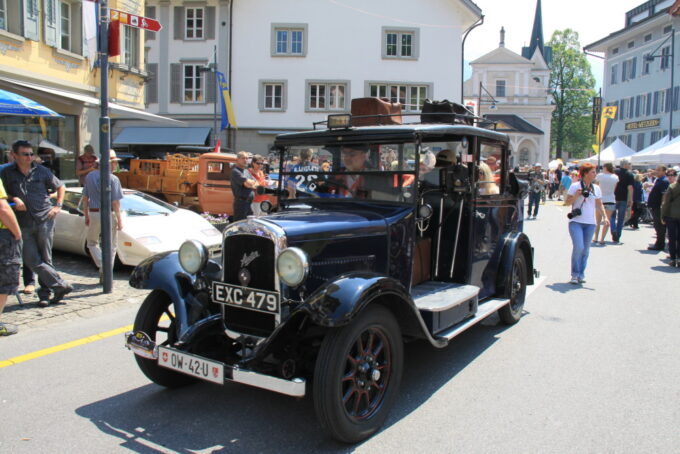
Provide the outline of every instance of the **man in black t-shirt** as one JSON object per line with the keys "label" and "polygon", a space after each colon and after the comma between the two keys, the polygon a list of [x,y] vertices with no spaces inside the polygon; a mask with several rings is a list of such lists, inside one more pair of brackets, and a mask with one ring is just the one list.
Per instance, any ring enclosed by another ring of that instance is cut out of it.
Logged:
{"label": "man in black t-shirt", "polygon": [[249,215],[253,215],[251,204],[254,197],[253,189],[257,187],[257,183],[252,177],[247,169],[248,154],[244,151],[240,151],[237,155],[237,160],[235,165],[232,169],[230,178],[233,197],[233,211],[232,222],[244,219]]}
{"label": "man in black t-shirt", "polygon": [[619,243],[625,219],[626,211],[632,208],[633,200],[633,194],[634,176],[630,170],[631,165],[629,160],[622,158],[620,167],[615,172],[619,179],[615,189],[615,201],[616,199],[615,209],[610,221],[612,238],[615,243]]}

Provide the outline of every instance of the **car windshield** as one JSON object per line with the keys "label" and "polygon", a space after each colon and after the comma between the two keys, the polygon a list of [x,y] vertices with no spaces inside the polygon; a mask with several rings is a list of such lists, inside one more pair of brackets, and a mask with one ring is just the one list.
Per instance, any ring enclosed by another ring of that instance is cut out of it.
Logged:
{"label": "car windshield", "polygon": [[415,163],[415,153],[416,147],[414,143],[396,144],[364,144],[351,144],[319,146],[296,146],[285,149],[283,155],[282,188],[288,191],[289,198],[345,198],[386,201],[409,202],[414,199]]}
{"label": "car windshield", "polygon": [[121,202],[121,210],[128,216],[168,215],[178,210],[178,208],[174,206],[161,201],[143,193],[133,192],[135,193],[126,192]]}

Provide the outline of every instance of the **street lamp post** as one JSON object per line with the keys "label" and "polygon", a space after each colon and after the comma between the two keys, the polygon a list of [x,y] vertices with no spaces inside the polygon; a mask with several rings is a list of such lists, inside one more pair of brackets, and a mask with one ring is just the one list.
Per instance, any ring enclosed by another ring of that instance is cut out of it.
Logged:
{"label": "street lamp post", "polygon": [[[645,61],[652,61],[656,58],[666,58],[670,57],[671,68],[670,83],[670,99],[669,120],[668,135],[669,139],[673,139],[673,123],[674,79],[674,70],[675,66],[674,59],[674,54],[675,30],[671,29],[670,37],[665,40],[652,52],[645,57]],[[671,44],[671,49],[669,54],[654,55],[670,38]]]}

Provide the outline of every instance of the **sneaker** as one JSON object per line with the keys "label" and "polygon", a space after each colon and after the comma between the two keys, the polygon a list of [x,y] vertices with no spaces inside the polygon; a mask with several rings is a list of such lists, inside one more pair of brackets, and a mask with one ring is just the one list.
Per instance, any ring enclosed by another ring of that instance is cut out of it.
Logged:
{"label": "sneaker", "polygon": [[648,247],[647,250],[654,251],[663,251],[664,249],[664,247],[662,246],[653,245]]}
{"label": "sneaker", "polygon": [[0,323],[0,336],[7,336],[15,334],[18,332],[18,327],[15,325],[4,323]]}
{"label": "sneaker", "polygon": [[578,285],[579,283],[579,279],[576,277],[572,277],[570,281],[570,284]]}
{"label": "sneaker", "polygon": [[58,287],[54,289],[54,294],[52,300],[50,300],[50,303],[54,304],[60,302],[63,298],[65,296],[71,292],[72,292],[73,288],[71,285],[67,284],[63,287]]}
{"label": "sneaker", "polygon": [[49,300],[41,297],[41,299],[37,302],[37,306],[42,307],[47,307],[49,304]]}
{"label": "sneaker", "polygon": [[585,278],[580,277],[579,276],[578,281],[579,284],[586,283],[586,282]]}

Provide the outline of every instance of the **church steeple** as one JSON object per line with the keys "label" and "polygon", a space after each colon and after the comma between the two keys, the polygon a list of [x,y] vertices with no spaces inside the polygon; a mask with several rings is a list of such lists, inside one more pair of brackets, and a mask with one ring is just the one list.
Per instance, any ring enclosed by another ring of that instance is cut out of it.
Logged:
{"label": "church steeple", "polygon": [[547,64],[550,62],[552,55],[552,49],[544,45],[542,22],[542,15],[541,0],[537,0],[534,21],[531,38],[529,46],[523,47],[522,52],[522,56],[528,59],[531,59],[537,49],[542,55]]}

